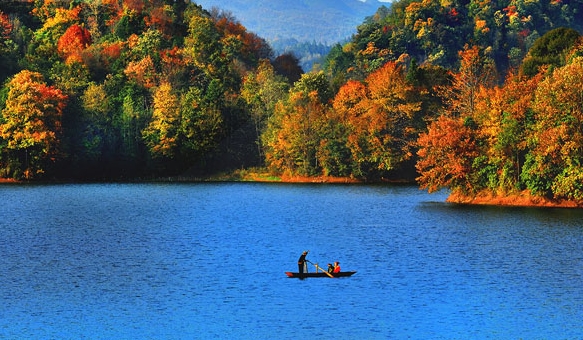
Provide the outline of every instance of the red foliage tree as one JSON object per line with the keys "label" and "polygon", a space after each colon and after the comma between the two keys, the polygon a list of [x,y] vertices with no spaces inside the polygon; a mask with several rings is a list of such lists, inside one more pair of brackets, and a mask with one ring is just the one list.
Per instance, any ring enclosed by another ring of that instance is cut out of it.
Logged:
{"label": "red foliage tree", "polygon": [[58,51],[65,59],[67,63],[78,62],[82,62],[81,52],[87,48],[91,43],[91,37],[90,33],[87,29],[76,24],[74,24],[68,28],[58,41],[57,47]]}
{"label": "red foliage tree", "polygon": [[12,31],[13,27],[13,26],[10,22],[10,18],[5,14],[1,11],[0,12],[0,47],[6,40],[10,39],[10,35]]}

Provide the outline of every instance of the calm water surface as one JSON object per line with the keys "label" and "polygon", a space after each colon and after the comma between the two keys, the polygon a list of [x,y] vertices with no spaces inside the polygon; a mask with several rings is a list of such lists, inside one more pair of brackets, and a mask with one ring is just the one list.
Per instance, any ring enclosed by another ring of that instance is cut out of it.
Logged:
{"label": "calm water surface", "polygon": [[[444,203],[446,193],[428,194],[413,187],[396,186],[235,184],[106,184],[84,185],[0,185],[0,338],[57,339],[206,339],[210,338],[427,339],[583,339],[583,210],[465,207]],[[358,270],[354,277],[338,279],[318,278],[302,280],[286,278],[284,271],[297,271],[296,261],[302,251],[310,249],[308,259],[321,265],[338,260],[344,270]]]}

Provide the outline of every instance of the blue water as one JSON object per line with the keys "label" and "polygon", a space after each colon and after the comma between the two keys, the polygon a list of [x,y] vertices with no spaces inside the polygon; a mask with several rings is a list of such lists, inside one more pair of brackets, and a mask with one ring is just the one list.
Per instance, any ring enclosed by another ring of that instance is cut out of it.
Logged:
{"label": "blue water", "polygon": [[[576,210],[455,206],[445,203],[446,193],[431,194],[409,186],[309,185],[227,183],[221,184],[103,184],[81,185],[0,185],[0,339],[211,339],[216,338],[421,339],[583,339],[583,211]],[[340,260],[343,270],[358,270],[354,277],[338,279],[316,278],[302,280],[286,278],[284,271],[297,271],[297,259],[303,250],[310,250],[308,259],[321,265]]]}

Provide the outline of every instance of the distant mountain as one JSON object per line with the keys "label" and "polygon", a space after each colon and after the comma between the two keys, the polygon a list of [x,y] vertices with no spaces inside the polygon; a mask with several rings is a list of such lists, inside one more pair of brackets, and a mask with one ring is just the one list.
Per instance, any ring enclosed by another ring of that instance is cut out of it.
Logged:
{"label": "distant mountain", "polygon": [[215,7],[229,11],[249,30],[273,43],[279,40],[294,39],[300,42],[312,42],[330,44],[346,40],[356,32],[356,27],[362,23],[366,17],[374,14],[381,5],[390,6],[389,0],[380,1],[375,0],[263,0],[193,0],[207,10]]}

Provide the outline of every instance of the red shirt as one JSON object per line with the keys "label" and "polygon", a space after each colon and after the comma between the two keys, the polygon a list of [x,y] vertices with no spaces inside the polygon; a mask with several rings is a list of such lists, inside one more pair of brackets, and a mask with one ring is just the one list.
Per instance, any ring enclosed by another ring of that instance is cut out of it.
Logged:
{"label": "red shirt", "polygon": [[334,267],[334,273],[337,273],[341,271],[341,269],[340,265],[338,265]]}

